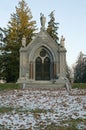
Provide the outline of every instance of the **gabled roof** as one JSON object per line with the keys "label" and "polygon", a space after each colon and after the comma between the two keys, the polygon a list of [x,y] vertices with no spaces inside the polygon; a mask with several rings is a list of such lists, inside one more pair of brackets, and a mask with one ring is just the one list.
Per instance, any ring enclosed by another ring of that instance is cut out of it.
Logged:
{"label": "gabled roof", "polygon": [[46,30],[42,29],[40,31],[36,36],[27,46],[20,49],[20,51],[29,51],[29,52],[34,48],[38,48],[42,46],[49,47],[47,48],[52,48],[53,51],[56,51],[54,50],[59,51],[66,51],[66,49],[61,47],[61,45],[55,42],[52,38],[48,33]]}
{"label": "gabled roof", "polygon": [[34,43],[36,45],[38,44],[41,43],[39,44],[43,43],[48,45],[51,46],[58,48],[59,46],[52,38],[47,32],[46,30],[41,30],[37,35],[27,46],[28,49],[31,45],[32,47]]}

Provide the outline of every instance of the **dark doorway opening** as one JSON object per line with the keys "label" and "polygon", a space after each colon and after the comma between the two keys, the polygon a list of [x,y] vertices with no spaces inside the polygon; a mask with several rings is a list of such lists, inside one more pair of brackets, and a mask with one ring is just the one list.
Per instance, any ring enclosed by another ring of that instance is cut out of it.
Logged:
{"label": "dark doorway opening", "polygon": [[44,57],[46,58],[42,59],[39,57],[37,57],[35,64],[35,79],[38,80],[50,80],[50,58],[48,57]]}

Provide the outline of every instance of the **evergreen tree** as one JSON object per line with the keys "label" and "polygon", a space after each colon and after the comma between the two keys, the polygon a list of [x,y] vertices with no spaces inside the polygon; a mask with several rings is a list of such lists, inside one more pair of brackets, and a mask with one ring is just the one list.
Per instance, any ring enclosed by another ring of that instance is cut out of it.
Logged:
{"label": "evergreen tree", "polygon": [[15,44],[15,43],[20,44],[21,47],[21,40],[23,36],[24,35],[25,35],[27,43],[28,44],[32,39],[35,34],[36,33],[34,33],[36,29],[35,26],[36,22],[35,21],[31,21],[33,17],[32,16],[31,12],[29,8],[25,2],[24,0],[22,0],[22,1],[18,3],[18,7],[16,7],[16,13],[13,13],[11,16],[11,21],[9,21],[8,25],[9,33],[8,37],[9,41]]}
{"label": "evergreen tree", "polygon": [[86,84],[86,60],[85,62],[83,56],[84,56],[82,52],[80,52],[80,53],[77,60],[74,70],[74,82],[82,83],[85,82]]}
{"label": "evergreen tree", "polygon": [[59,27],[58,28],[59,23],[55,23],[55,20],[54,11],[52,11],[49,16],[50,17],[50,21],[48,23],[47,31],[52,38],[53,38],[56,43],[58,43],[59,38],[58,35],[57,31]]}
{"label": "evergreen tree", "polygon": [[19,50],[22,44],[21,42],[23,35],[26,37],[27,44],[29,44],[35,34],[36,28],[35,24],[37,23],[34,21],[32,21],[32,17],[33,18],[30,10],[27,4],[24,0],[22,0],[18,3],[18,7],[16,7],[16,12],[12,14],[11,13],[11,18],[9,22],[8,23],[7,28],[3,29],[4,35],[3,41],[5,44],[5,46],[3,48],[4,51],[3,56],[3,61],[2,59],[3,65],[3,70],[2,68],[4,77],[5,78],[7,82],[16,82],[19,76]]}
{"label": "evergreen tree", "polygon": [[3,35],[1,27],[0,30],[0,43],[3,39]]}

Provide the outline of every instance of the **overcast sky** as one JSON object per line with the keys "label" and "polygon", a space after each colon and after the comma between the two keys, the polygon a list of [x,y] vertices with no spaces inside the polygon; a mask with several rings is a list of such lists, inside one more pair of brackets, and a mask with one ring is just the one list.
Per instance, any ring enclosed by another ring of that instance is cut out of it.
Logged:
{"label": "overcast sky", "polygon": [[[65,46],[67,50],[67,62],[69,66],[70,66],[76,62],[78,56],[80,51],[81,51],[86,54],[86,0],[25,0],[31,10],[33,16],[33,20],[36,20],[37,24],[37,26],[40,30],[40,14],[41,12],[45,15],[47,20],[46,25],[47,28],[47,23],[49,20],[48,14],[49,15],[51,11],[55,10],[54,15],[55,13],[56,22],[58,22],[60,23],[58,33],[60,38],[62,34],[65,38]],[[0,28],[7,27],[7,24],[10,19],[10,14],[14,13],[15,11],[15,6],[19,6],[18,5],[19,0],[4,0],[0,1]]]}

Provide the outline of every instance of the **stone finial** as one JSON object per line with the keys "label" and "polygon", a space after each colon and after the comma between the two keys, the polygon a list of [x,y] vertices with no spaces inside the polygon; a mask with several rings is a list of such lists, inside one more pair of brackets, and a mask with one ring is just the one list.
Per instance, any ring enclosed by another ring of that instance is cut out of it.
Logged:
{"label": "stone finial", "polygon": [[41,28],[44,29],[45,29],[46,17],[45,18],[44,14],[40,13],[40,18]]}
{"label": "stone finial", "polygon": [[22,40],[22,46],[25,47],[26,45],[26,39],[25,35],[23,35]]}
{"label": "stone finial", "polygon": [[61,36],[60,45],[63,47],[65,47],[65,38],[62,36],[64,35]]}

